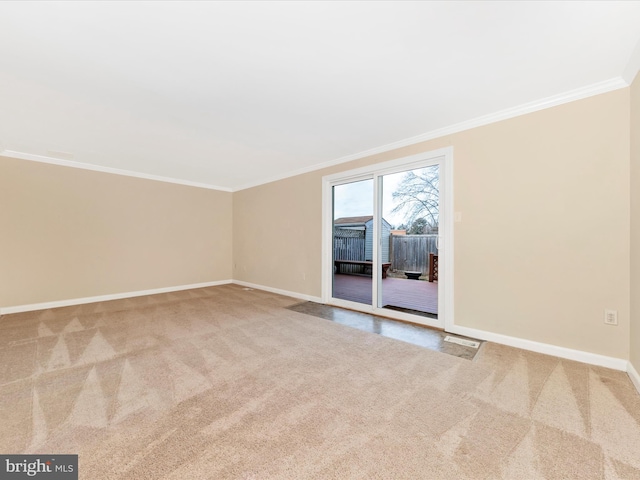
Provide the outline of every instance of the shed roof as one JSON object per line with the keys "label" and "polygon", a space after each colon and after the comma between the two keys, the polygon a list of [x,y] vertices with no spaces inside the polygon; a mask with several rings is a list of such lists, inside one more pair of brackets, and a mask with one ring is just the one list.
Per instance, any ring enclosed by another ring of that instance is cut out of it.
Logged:
{"label": "shed roof", "polygon": [[[334,221],[334,226],[341,226],[339,225],[353,227],[363,225],[363,226],[372,220],[374,216],[359,216],[355,217],[342,217]],[[388,227],[392,227],[386,219],[382,218],[383,223]]]}
{"label": "shed roof", "polygon": [[364,224],[369,221],[373,219],[373,216],[356,216],[354,217],[342,217],[334,221],[334,225],[347,224]]}

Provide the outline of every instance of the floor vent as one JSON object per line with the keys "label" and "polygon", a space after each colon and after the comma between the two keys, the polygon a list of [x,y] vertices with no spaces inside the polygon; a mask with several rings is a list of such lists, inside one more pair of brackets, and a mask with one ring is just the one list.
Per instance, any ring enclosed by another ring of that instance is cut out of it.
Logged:
{"label": "floor vent", "polygon": [[245,287],[242,289],[245,291],[251,291],[255,290],[253,288]]}
{"label": "floor vent", "polygon": [[480,342],[458,338],[459,337],[445,336],[444,341],[461,345],[477,349],[479,347],[480,343]]}

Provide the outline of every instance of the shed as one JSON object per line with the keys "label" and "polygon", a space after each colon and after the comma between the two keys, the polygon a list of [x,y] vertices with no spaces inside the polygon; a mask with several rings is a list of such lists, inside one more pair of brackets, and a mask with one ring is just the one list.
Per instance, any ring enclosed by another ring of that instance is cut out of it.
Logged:
{"label": "shed", "polygon": [[[365,260],[373,260],[373,216],[359,216],[357,217],[342,217],[334,221],[334,229],[339,230],[343,229],[348,230],[364,231],[365,243]],[[391,225],[383,218],[382,221],[382,262],[389,262],[390,240]]]}

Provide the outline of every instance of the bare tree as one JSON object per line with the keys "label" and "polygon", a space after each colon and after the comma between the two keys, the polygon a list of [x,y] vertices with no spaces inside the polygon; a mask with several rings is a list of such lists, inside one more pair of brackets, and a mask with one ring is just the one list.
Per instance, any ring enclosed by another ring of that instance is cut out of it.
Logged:
{"label": "bare tree", "polygon": [[396,204],[392,213],[404,213],[404,223],[408,225],[419,224],[423,224],[428,230],[432,230],[438,227],[439,221],[439,170],[438,166],[433,166],[406,172],[392,196]]}

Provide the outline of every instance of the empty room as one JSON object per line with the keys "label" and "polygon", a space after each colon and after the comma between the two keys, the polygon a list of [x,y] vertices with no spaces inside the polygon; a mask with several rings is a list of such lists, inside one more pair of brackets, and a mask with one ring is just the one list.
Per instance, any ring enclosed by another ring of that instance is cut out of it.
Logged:
{"label": "empty room", "polygon": [[0,478],[166,479],[640,479],[640,1],[501,2],[485,1],[421,2],[139,1],[122,2],[0,1]]}

